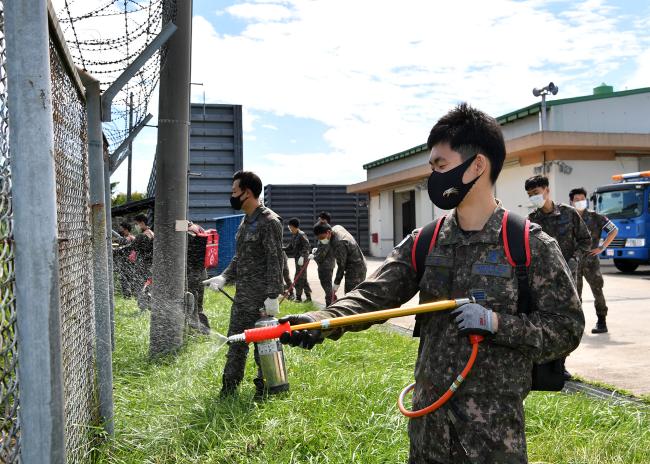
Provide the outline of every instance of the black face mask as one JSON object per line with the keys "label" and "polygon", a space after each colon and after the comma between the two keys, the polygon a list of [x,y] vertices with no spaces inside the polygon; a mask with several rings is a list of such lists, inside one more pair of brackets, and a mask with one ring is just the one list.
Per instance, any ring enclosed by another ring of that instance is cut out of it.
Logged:
{"label": "black face mask", "polygon": [[480,176],[465,185],[462,180],[464,174],[476,157],[475,155],[456,167],[447,172],[441,173],[433,171],[428,180],[428,193],[431,200],[435,205],[441,209],[448,210],[455,208],[459,205]]}
{"label": "black face mask", "polygon": [[230,196],[230,203],[232,208],[236,210],[241,210],[242,206],[242,202],[241,198],[245,193],[245,192],[235,197]]}

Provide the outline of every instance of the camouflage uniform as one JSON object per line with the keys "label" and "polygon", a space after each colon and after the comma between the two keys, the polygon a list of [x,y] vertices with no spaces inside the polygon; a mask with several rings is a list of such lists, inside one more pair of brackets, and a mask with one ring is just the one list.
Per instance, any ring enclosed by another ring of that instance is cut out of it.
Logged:
{"label": "camouflage uniform", "polygon": [[[583,276],[587,281],[591,289],[595,299],[595,308],[597,316],[606,316],[608,311],[603,291],[604,280],[600,268],[600,262],[598,256],[588,254],[580,263],[577,284],[578,295],[582,298]],[[598,248],[602,231],[611,232],[615,227],[613,223],[605,216],[589,210],[584,210],[581,216],[591,235],[591,249]]]}
{"label": "camouflage uniform", "polygon": [[319,242],[317,248],[316,252],[314,255],[314,260],[318,265],[318,277],[325,294],[326,307],[330,305],[332,301],[332,281],[333,273],[336,261],[333,250],[329,244],[323,244]]}
{"label": "camouflage uniform", "polygon": [[132,242],[132,248],[137,252],[137,259],[135,267],[137,268],[137,275],[136,284],[141,289],[147,279],[151,277],[153,257],[153,240],[144,233],[139,233]]}
{"label": "camouflage uniform", "polygon": [[206,328],[208,328],[207,317],[203,312],[204,288],[203,281],[208,278],[207,272],[205,268],[205,257],[207,242],[207,238],[192,234],[188,234],[187,241],[187,283],[188,291],[194,295],[194,313],[190,315],[192,323],[197,323],[203,321]]}
{"label": "camouflage uniform", "polygon": [[570,269],[574,282],[577,282],[578,271],[580,260],[590,252],[591,237],[586,226],[580,217],[579,213],[572,207],[564,204],[557,204],[553,203],[553,211],[547,214],[540,208],[530,213],[528,217],[532,222],[539,224],[544,232],[553,238],[555,238]]}
{"label": "camouflage uniform", "polygon": [[[297,234],[292,234],[292,240],[289,246],[285,247],[284,251],[289,255],[294,257],[295,265],[295,276],[298,275],[302,267],[298,263],[299,259],[302,257],[304,261],[303,264],[307,263],[307,259],[310,253],[310,243],[304,231],[298,230]],[[307,298],[311,300],[311,289],[308,282],[307,275],[308,268],[304,270],[304,271],[296,281],[295,287],[296,299],[300,300],[303,290]]]}
{"label": "camouflage uniform", "polygon": [[[260,309],[264,307],[265,298],[275,298],[283,292],[282,277],[283,267],[282,244],[282,223],[278,215],[264,206],[260,206],[249,216],[245,216],[236,233],[236,252],[231,262],[222,274],[226,279],[226,283],[237,285],[231,312],[228,336],[243,332],[247,329],[253,328],[260,316]],[[239,343],[229,345],[223,377],[223,386],[225,391],[233,391],[243,379],[247,355],[250,347],[246,344]],[[255,345],[255,360],[258,365],[258,375],[254,382],[259,388],[263,381],[259,363],[259,356]]]}
{"label": "camouflage uniform", "polygon": [[[569,270],[556,242],[535,225],[530,228],[530,245],[533,258],[529,272],[530,291],[537,309],[529,314],[517,314],[518,289],[514,268],[507,262],[500,233],[504,210],[499,205],[481,232],[465,233],[459,229],[454,210],[440,229],[436,245],[427,257],[423,278],[419,283],[411,261],[416,231],[405,238],[369,278],[326,310],[309,313],[316,320],[395,307],[409,301],[419,290],[420,303],[476,295],[483,305],[498,313],[498,332],[481,343],[475,364],[470,374],[451,400],[439,410],[409,421],[410,463],[527,463],[523,401],[531,387],[532,364],[565,356],[578,346],[584,327],[584,316]],[[416,384],[412,407],[419,409],[429,405],[448,389],[469,358],[471,349],[467,336],[461,336],[448,311],[427,314],[420,317],[420,341],[415,369]],[[327,337],[335,339],[341,336],[342,328],[328,332]],[[358,325],[346,330],[362,330],[368,326]]]}
{"label": "camouflage uniform", "polygon": [[359,246],[354,238],[346,229],[339,225],[332,227],[332,236],[329,244],[333,251],[337,266],[337,271],[334,280],[334,285],[339,285],[345,275],[345,294],[350,291],[365,279],[367,270],[364,256]]}
{"label": "camouflage uniform", "polygon": [[[288,265],[288,258],[285,252],[283,250],[282,256],[283,254],[283,271],[282,271],[284,283],[285,283],[284,291],[287,291],[292,286],[292,282]],[[288,296],[291,300],[293,293],[293,289],[292,291]]]}

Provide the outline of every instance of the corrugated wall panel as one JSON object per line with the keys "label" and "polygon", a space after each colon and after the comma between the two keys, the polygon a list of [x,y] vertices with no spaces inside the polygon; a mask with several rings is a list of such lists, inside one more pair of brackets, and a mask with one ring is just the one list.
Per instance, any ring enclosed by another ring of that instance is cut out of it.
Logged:
{"label": "corrugated wall panel", "polygon": [[188,218],[205,227],[214,227],[214,218],[234,214],[229,202],[233,173],[242,168],[243,160],[243,147],[241,117],[241,105],[205,104],[191,103],[190,150],[189,170],[191,174],[189,179]]}
{"label": "corrugated wall panel", "polygon": [[285,219],[284,239],[287,244],[291,236],[286,227],[286,221],[292,217],[298,217],[301,222],[301,227],[307,234],[311,243],[315,244],[312,228],[320,211],[328,211],[332,216],[332,223],[342,225],[352,234],[366,254],[369,248],[368,205],[369,201],[367,194],[347,194],[345,185],[275,185],[271,184],[264,187],[264,203]]}

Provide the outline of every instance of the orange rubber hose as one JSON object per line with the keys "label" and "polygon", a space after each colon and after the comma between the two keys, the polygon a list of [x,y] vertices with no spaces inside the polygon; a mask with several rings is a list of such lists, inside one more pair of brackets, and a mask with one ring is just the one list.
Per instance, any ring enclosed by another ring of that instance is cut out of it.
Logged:
{"label": "orange rubber hose", "polygon": [[417,410],[407,410],[403,403],[405,397],[407,393],[414,389],[415,383],[409,384],[401,393],[398,398],[398,406],[401,413],[405,416],[411,418],[421,417],[438,409],[446,403],[453,395],[468,375],[472,368],[477,356],[479,343],[484,339],[479,335],[470,335],[469,339],[472,346],[472,351],[469,359],[461,373],[442,396],[432,404],[424,408]]}

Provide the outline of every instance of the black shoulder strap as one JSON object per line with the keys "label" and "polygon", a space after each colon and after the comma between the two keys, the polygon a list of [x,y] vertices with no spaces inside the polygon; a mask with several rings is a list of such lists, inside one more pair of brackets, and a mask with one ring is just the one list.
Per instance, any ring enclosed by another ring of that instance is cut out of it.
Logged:
{"label": "black shoulder strap", "polygon": [[[417,281],[421,282],[425,269],[426,257],[430,251],[435,245],[440,228],[444,222],[446,216],[441,216],[425,226],[419,231],[414,243],[412,251],[412,266],[417,275]],[[420,333],[420,326],[422,313],[415,316],[415,324],[413,330],[413,337],[419,337]]]}
{"label": "black shoulder strap", "polygon": [[446,217],[442,216],[429,223],[420,230],[415,240],[412,253],[412,265],[417,274],[417,282],[421,281],[425,268],[426,257],[435,244],[439,230]]}
{"label": "black shoulder strap", "polygon": [[528,267],[530,266],[531,258],[529,240],[530,220],[505,210],[502,226],[502,235],[506,256],[510,264],[514,267],[518,283],[518,313],[529,313],[532,308],[532,301],[528,278]]}

